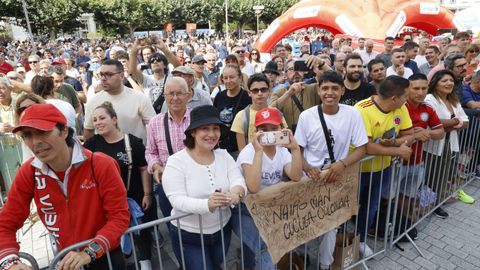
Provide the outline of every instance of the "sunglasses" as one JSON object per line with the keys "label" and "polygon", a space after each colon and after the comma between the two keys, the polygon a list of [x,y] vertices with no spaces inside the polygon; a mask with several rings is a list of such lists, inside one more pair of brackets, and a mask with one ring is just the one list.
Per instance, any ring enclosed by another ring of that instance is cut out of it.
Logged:
{"label": "sunglasses", "polygon": [[258,53],[254,52],[252,52],[251,55],[258,55]]}
{"label": "sunglasses", "polygon": [[158,58],[154,58],[150,60],[150,61],[151,64],[155,63],[159,63],[163,61],[162,60]]}
{"label": "sunglasses", "polygon": [[36,64],[39,62],[37,61],[28,61],[29,64]]}
{"label": "sunglasses", "polygon": [[269,88],[253,88],[249,90],[250,92],[254,94],[258,94],[259,92],[266,93],[269,91]]}
{"label": "sunglasses", "polygon": [[468,52],[475,53],[479,53],[480,51],[480,50],[471,50]]}
{"label": "sunglasses", "polygon": [[234,52],[237,54],[242,54],[246,52],[243,50],[238,50]]}

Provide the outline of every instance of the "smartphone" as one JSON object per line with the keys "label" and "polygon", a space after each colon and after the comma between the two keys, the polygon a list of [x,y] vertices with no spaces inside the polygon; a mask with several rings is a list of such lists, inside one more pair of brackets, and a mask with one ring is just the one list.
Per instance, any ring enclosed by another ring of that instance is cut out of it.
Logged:
{"label": "smartphone", "polygon": [[306,64],[305,60],[296,60],[294,63],[294,71],[308,72],[312,71],[311,70]]}
{"label": "smartphone", "polygon": [[382,139],[391,139],[395,137],[396,133],[394,126],[393,128],[392,128],[388,130],[382,135]]}
{"label": "smartphone", "polygon": [[285,145],[290,143],[290,141],[289,136],[287,131],[273,131],[271,132],[264,132],[262,136],[259,139],[260,144],[263,145]]}

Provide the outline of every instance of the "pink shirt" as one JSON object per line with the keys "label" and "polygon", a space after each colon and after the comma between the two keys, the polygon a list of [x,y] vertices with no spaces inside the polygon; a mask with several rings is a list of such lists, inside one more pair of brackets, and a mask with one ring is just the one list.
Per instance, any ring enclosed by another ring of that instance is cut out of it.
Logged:
{"label": "pink shirt", "polygon": [[[148,163],[148,172],[152,174],[152,166],[156,163],[164,167],[169,156],[165,133],[164,126],[164,117],[165,113],[160,113],[151,119],[147,128],[147,142],[145,156]],[[172,150],[175,153],[185,148],[183,141],[185,138],[184,132],[190,124],[190,113],[191,109],[187,108],[184,117],[180,123],[176,123],[170,113],[168,113],[169,117],[168,126],[171,140]]]}

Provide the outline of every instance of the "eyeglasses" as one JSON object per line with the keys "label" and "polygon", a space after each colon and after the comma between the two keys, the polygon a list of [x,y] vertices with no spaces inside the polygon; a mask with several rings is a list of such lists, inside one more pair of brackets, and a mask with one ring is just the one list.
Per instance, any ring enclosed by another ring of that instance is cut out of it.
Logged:
{"label": "eyeglasses", "polygon": [[101,72],[99,73],[98,73],[100,78],[104,78],[109,79],[113,76],[117,74],[123,73],[122,72],[106,73]]}
{"label": "eyeglasses", "polygon": [[259,92],[266,93],[269,91],[269,88],[253,88],[249,90],[250,92],[254,94],[258,94]]}
{"label": "eyeglasses", "polygon": [[237,54],[242,54],[246,52],[243,50],[238,50],[234,52]]}
{"label": "eyeglasses", "polygon": [[467,63],[463,63],[465,64],[456,65],[455,67],[457,68],[461,68],[466,67]]}
{"label": "eyeglasses", "polygon": [[288,68],[286,69],[287,73],[289,71],[294,71],[294,67],[290,67],[292,68]]}
{"label": "eyeglasses", "polygon": [[39,62],[37,61],[28,61],[29,64],[36,64]]}
{"label": "eyeglasses", "polygon": [[167,93],[164,95],[170,98],[176,97],[175,96],[180,98],[188,94],[189,93],[181,92],[175,92],[171,93]]}

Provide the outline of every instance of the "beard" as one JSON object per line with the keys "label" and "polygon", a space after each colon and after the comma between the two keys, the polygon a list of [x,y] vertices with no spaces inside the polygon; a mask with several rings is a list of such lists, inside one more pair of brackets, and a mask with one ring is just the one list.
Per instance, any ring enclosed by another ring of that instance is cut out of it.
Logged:
{"label": "beard", "polygon": [[361,76],[359,75],[361,74],[355,73],[347,73],[346,76],[347,80],[353,82],[357,82],[359,81]]}

